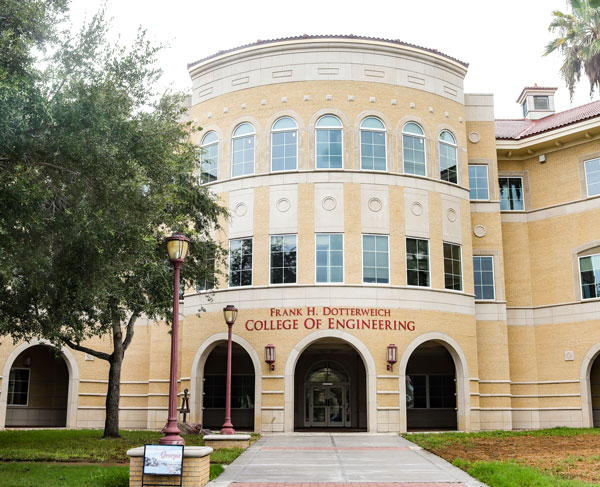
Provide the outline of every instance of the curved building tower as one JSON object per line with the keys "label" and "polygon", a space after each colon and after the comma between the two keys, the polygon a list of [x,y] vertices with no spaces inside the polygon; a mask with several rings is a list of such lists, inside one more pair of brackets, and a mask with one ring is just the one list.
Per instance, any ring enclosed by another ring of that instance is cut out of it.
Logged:
{"label": "curved building tower", "polygon": [[[186,294],[182,370],[191,370],[189,385],[194,419],[211,428],[223,423],[225,330],[221,309],[231,303],[241,310],[234,328],[233,421],[235,426],[267,432],[336,428],[381,432],[415,429],[478,429],[485,427],[511,428],[511,415],[495,409],[508,401],[502,394],[486,402],[479,391],[507,392],[509,374],[499,211],[472,215],[469,185],[469,162],[476,162],[480,190],[487,192],[497,171],[492,102],[490,95],[464,95],[462,84],[468,65],[439,52],[394,41],[349,36],[292,38],[258,43],[223,52],[189,65],[193,88],[189,114],[203,129],[198,141],[206,151],[201,177],[232,214],[216,237],[229,251],[228,278]],[[478,286],[486,291],[484,304],[475,304],[473,262],[478,266]],[[275,347],[274,371],[263,359],[266,345]]]}

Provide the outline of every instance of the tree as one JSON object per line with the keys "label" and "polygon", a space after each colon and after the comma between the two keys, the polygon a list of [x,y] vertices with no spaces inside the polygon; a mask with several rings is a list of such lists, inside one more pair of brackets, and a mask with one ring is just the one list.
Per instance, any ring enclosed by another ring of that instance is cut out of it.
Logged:
{"label": "tree", "polygon": [[[57,20],[66,7],[63,1],[0,0],[0,46],[4,43],[12,52],[0,56],[0,130],[0,313],[0,333],[21,341],[41,336],[57,346],[64,345],[109,362],[109,370],[104,437],[117,437],[121,371],[124,355],[133,338],[136,320],[142,316],[170,322],[172,301],[172,267],[166,255],[165,236],[181,230],[191,238],[189,256],[181,270],[183,286],[210,279],[214,269],[210,258],[222,259],[222,249],[213,242],[211,235],[226,212],[198,181],[197,172],[201,155],[199,147],[190,141],[190,135],[200,128],[183,122],[182,95],[153,92],[160,73],[155,64],[157,49],[148,43],[142,30],[130,48],[112,45],[106,41],[107,24],[101,11],[77,35],[56,34]],[[43,71],[36,62],[33,50],[48,47],[53,51]],[[111,350],[92,348],[86,338],[110,336]],[[5,42],[6,35],[20,42]],[[27,27],[25,20],[36,16]]]}
{"label": "tree", "polygon": [[600,0],[569,0],[572,12],[571,14],[566,14],[560,11],[553,11],[553,19],[549,27],[549,32],[558,32],[558,37],[552,41],[546,46],[544,56],[556,51],[563,56],[563,62],[560,72],[566,83],[572,100],[576,83],[580,81],[582,69],[590,81],[590,96],[592,96],[596,87],[600,88]]}

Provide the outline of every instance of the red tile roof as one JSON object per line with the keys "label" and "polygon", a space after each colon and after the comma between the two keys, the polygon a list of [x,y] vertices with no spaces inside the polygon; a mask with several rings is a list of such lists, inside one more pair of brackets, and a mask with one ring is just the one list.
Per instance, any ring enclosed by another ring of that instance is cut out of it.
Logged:
{"label": "red tile roof", "polygon": [[600,101],[596,101],[588,104],[557,113],[548,116],[537,120],[521,119],[495,119],[496,139],[505,139],[520,140],[538,134],[600,116]]}
{"label": "red tile roof", "polygon": [[256,42],[221,51],[209,56],[188,64],[188,69],[200,63],[212,58],[228,53],[259,45],[275,43],[283,41],[329,39],[350,39],[367,40],[390,43],[398,45],[416,48],[428,52],[440,55],[458,63],[467,68],[469,64],[452,57],[441,52],[436,49],[432,49],[404,42],[396,39],[394,40],[382,38],[353,35],[305,35],[299,36],[295,36],[280,38],[265,40],[257,40]]}

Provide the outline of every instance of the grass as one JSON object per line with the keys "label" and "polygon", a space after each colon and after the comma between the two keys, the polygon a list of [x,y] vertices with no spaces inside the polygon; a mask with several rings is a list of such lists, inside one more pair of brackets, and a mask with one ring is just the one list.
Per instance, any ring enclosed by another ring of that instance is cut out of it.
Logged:
{"label": "grass", "polygon": [[473,439],[484,438],[501,438],[526,436],[535,437],[564,436],[600,435],[600,428],[578,428],[556,427],[556,428],[536,430],[510,431],[496,430],[498,431],[488,431],[469,433],[450,432],[438,433],[411,433],[401,435],[405,438],[428,450],[435,449],[447,448],[454,443],[464,443],[468,445]]}
{"label": "grass", "polygon": [[[129,458],[126,454],[128,449],[148,444],[156,444],[163,434],[155,431],[121,431],[121,438],[111,439],[102,439],[102,430],[0,430],[0,487],[54,487],[59,486],[80,487],[129,487],[129,469],[128,464]],[[216,449],[211,455],[210,480],[217,478],[224,470],[224,465],[229,464],[243,452],[242,448]],[[183,435],[187,446],[203,446],[204,443],[200,435]],[[259,435],[253,435],[252,440],[256,441]]]}
{"label": "grass", "polygon": [[504,462],[500,461],[488,462],[481,461],[475,462],[469,462],[465,460],[458,459],[453,462],[453,464],[464,470],[474,477],[492,487],[513,487],[517,486],[538,487],[593,487],[599,484],[585,483],[573,480],[565,479],[561,479],[551,475],[545,474],[533,468],[519,465],[513,462]]}

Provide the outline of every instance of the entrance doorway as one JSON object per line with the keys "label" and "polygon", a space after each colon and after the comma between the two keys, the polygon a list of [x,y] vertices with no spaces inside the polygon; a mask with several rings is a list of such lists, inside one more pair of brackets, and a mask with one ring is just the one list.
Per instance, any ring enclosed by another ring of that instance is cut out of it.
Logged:
{"label": "entrance doorway", "polygon": [[[248,353],[238,344],[232,343],[231,408],[231,419],[235,429],[254,431],[254,417],[255,383],[254,366]],[[227,361],[227,342],[218,342],[207,358],[203,373],[203,394],[202,399],[203,417],[202,421],[203,427],[211,429],[220,429],[223,424],[225,416],[226,373]]]}
{"label": "entrance doorway", "polygon": [[595,358],[592,366],[590,372],[590,388],[592,405],[593,423],[593,427],[600,427],[600,355]]}
{"label": "entrance doorway", "polygon": [[66,427],[69,383],[69,372],[64,359],[48,346],[40,345],[35,345],[21,352],[11,366],[8,381],[8,388],[5,427]]}
{"label": "entrance doorway", "polygon": [[406,369],[406,392],[407,426],[408,431],[423,430],[457,430],[456,370],[453,358],[445,347],[434,341],[429,341],[420,345],[410,356]]}
{"label": "entrance doorway", "polygon": [[[294,414],[296,430],[309,429],[325,429],[338,428],[358,430],[367,430],[366,374],[363,361],[354,348],[340,339],[323,339],[314,343],[304,351],[298,360],[295,373],[295,401]],[[322,359],[328,357],[327,361]]]}

